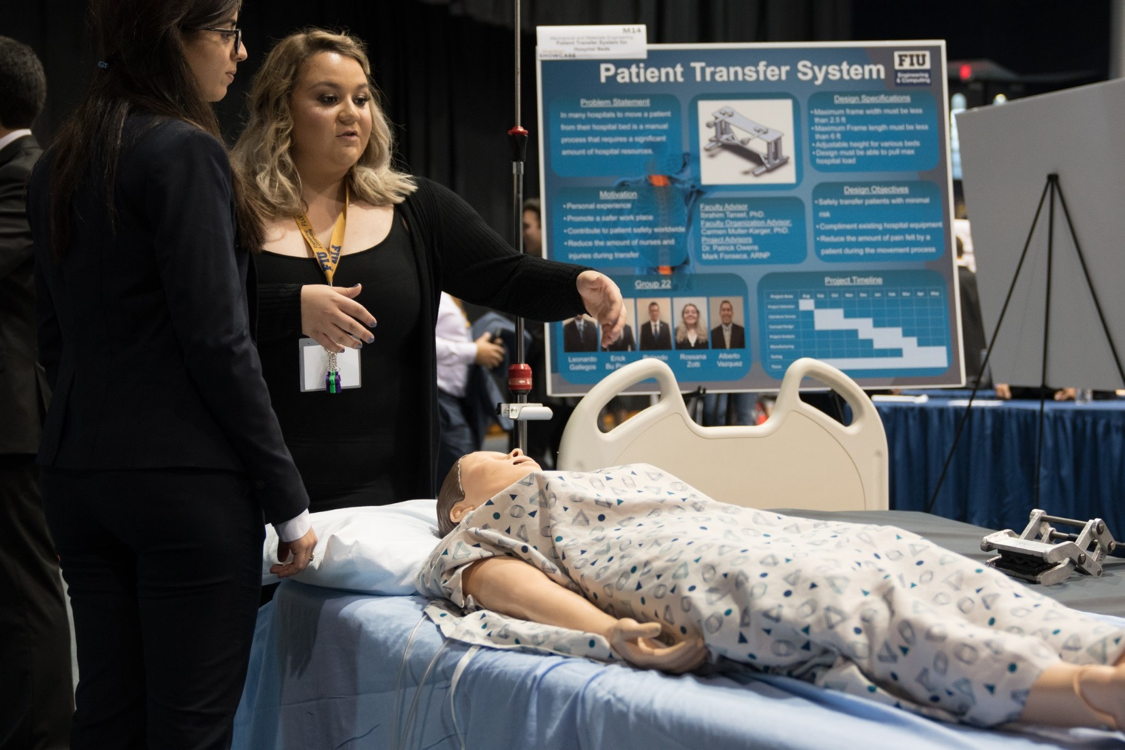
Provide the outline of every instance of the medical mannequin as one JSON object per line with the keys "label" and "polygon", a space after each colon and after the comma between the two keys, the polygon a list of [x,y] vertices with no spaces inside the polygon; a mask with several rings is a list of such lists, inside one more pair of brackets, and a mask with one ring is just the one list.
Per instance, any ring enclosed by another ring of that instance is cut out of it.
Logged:
{"label": "medical mannequin", "polygon": [[[1060,726],[1125,727],[1125,632],[1043,597],[991,569],[934,546],[908,532],[891,528],[800,519],[717,503],[653,467],[640,464],[587,473],[547,472],[517,450],[508,454],[481,452],[465,455],[447,476],[438,500],[439,528],[446,535],[418,580],[419,588],[476,606],[521,620],[577,631],[583,645],[590,634],[603,636],[616,656],[636,665],[678,674],[701,666],[710,655],[722,655],[768,670],[851,691],[842,675],[896,705],[913,704],[919,712],[986,726],[1012,721]],[[732,619],[692,621],[688,596],[656,618],[655,597],[664,597],[673,578],[686,588],[694,580],[680,573],[715,549],[714,567],[703,564],[715,587],[690,587],[699,619],[713,596]],[[788,656],[782,632],[806,633],[805,651],[786,661],[769,654]],[[861,630],[892,653],[849,646]],[[1112,643],[1096,658],[1069,645],[1085,637],[1084,645]],[[665,566],[667,552],[698,542],[689,556]],[[616,556],[628,560],[604,577],[593,569]],[[1040,639],[1031,629],[1045,618],[1054,632]],[[945,592],[963,584],[963,596],[946,605]],[[913,550],[920,560],[900,559],[896,545]],[[775,583],[778,606],[773,606],[763,580]],[[579,539],[588,514],[591,524],[609,518]],[[928,640],[941,645],[932,658],[926,650]],[[820,625],[832,611],[840,614],[834,624]],[[710,539],[727,540],[729,548],[705,543]],[[811,607],[818,616],[803,616],[801,607]],[[963,691],[963,700],[941,684]],[[799,525],[792,541],[784,537]]]}

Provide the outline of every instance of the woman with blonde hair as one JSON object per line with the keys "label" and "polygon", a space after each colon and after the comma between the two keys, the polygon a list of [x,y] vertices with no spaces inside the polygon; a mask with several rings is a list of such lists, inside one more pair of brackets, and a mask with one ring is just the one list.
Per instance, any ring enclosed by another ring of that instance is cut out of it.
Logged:
{"label": "woman with blonde hair", "polygon": [[698,307],[693,303],[685,303],[681,310],[681,325],[677,326],[675,332],[675,345],[677,349],[708,349],[708,337],[706,325],[702,323]]}
{"label": "woman with blonde hair", "polygon": [[392,131],[379,105],[363,43],[351,36],[314,29],[292,34],[275,45],[252,83],[247,126],[233,152],[233,160],[266,221],[265,237],[258,260],[260,317],[259,342],[265,377],[288,444],[309,491],[312,510],[388,503],[412,497],[434,497],[438,423],[434,329],[440,292],[537,320],[558,320],[588,311],[602,323],[605,344],[615,340],[626,320],[618,286],[598,272],[516,253],[462,200],[442,186],[394,169]]}

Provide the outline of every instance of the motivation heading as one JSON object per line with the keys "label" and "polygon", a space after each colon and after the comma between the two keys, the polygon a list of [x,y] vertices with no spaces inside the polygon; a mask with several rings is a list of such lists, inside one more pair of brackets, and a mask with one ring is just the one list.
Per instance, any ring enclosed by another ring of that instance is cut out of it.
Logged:
{"label": "motivation heading", "polygon": [[[759,61],[756,65],[734,66],[713,66],[704,62],[694,61],[688,63],[694,82],[745,82],[788,81],[793,65],[772,65],[766,61]],[[885,65],[866,63],[851,63],[846,60],[830,64],[816,64],[807,60],[799,60],[796,65],[796,80],[811,81],[818,86],[826,81],[869,80],[881,80],[886,78]],[[685,67],[680,63],[670,66],[647,66],[643,63],[635,63],[622,68],[613,63],[602,62],[599,69],[600,83],[685,83]]]}

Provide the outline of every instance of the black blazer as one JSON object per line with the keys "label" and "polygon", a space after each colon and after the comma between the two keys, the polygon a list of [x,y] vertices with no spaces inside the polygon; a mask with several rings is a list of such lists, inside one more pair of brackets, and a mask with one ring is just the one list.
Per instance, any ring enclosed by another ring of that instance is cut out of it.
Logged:
{"label": "black blazer", "polygon": [[694,345],[689,342],[686,338],[681,341],[677,338],[676,345],[676,349],[708,349],[708,343],[705,332],[704,335],[698,337]]}
{"label": "black blazer", "polygon": [[983,357],[982,352],[987,345],[979,299],[979,293],[975,273],[964,267],[959,267],[958,272],[961,307],[961,320],[967,384],[972,384],[980,374]]}
{"label": "black blazer", "polygon": [[641,325],[640,334],[640,343],[639,348],[642,350],[667,350],[672,348],[671,330],[671,326],[666,323],[661,323],[659,333],[654,336],[653,331],[653,325],[651,321],[647,321]]}
{"label": "black blazer", "polygon": [[[738,349],[745,348],[745,334],[744,327],[737,324],[732,323],[730,337],[730,349]],[[721,325],[711,329],[710,337],[711,347],[715,349],[726,349],[723,333],[723,329]]]}
{"label": "black blazer", "polygon": [[632,328],[629,324],[624,324],[620,337],[612,344],[607,347],[602,347],[602,351],[636,351],[636,345],[634,335]]}
{"label": "black blazer", "polygon": [[[563,326],[563,348],[565,352],[596,352],[599,348],[599,339],[597,325],[591,321],[582,317],[578,317],[565,322]],[[579,326],[581,326],[581,337],[579,333]]]}
{"label": "black blazer", "polygon": [[237,249],[230,165],[224,146],[208,134],[183,122],[133,115],[126,121],[116,179],[116,226],[111,226],[102,190],[100,166],[94,161],[86,183],[76,192],[70,205],[80,220],[62,261],[52,257],[47,176],[53,151],[48,151],[34,171],[28,191],[28,209],[35,245],[40,357],[54,391],[38,460],[44,466],[85,470],[184,467],[245,471],[253,481],[268,522],[291,520],[307,507],[309,501],[273,413],[251,335],[253,303],[248,304],[247,288],[253,284],[250,254]]}
{"label": "black blazer", "polygon": [[50,394],[44,369],[36,362],[34,268],[32,237],[26,214],[25,189],[28,178],[41,150],[32,136],[17,139],[0,150],[0,416],[0,454],[35,454],[41,438],[42,415],[46,410]]}

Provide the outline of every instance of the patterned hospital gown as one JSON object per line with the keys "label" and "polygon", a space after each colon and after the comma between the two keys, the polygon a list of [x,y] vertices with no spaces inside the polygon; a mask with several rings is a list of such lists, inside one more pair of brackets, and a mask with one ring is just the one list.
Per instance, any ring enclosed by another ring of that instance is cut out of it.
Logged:
{"label": "patterned hospital gown", "polygon": [[996,571],[898,528],[794,518],[717,502],[649,464],[633,464],[588,473],[538,472],[527,476],[472,512],[437,546],[415,582],[421,593],[454,602],[431,602],[426,611],[448,638],[500,648],[522,648],[608,660],[617,658],[600,635],[532,623],[480,609],[462,594],[461,575],[467,563],[498,555],[516,556],[543,570],[554,581],[580,593],[612,616],[660,622],[670,633],[704,637],[711,654],[938,717],[989,726],[1017,718],[1038,673],[1059,658],[1072,663],[1113,663],[1125,649],[1125,632],[1094,617],[1073,611]]}

